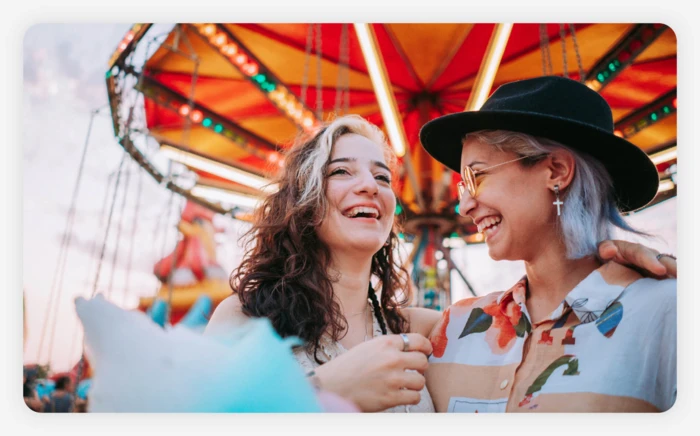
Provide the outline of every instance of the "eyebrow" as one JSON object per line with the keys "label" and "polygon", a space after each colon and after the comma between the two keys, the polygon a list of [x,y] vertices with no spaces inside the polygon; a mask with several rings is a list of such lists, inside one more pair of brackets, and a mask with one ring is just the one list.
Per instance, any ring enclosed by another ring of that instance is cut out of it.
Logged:
{"label": "eyebrow", "polygon": [[[343,162],[355,162],[358,160],[355,158],[337,158],[339,159],[330,160],[329,165],[334,163]],[[387,165],[380,161],[372,160],[371,163],[376,166],[380,167],[387,170],[387,171],[391,171],[389,167]]]}

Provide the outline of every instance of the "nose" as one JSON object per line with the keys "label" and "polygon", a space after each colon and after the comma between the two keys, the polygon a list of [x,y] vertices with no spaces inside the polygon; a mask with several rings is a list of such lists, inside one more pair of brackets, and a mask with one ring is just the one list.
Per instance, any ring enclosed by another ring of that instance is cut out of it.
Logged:
{"label": "nose", "polygon": [[358,178],[357,183],[355,187],[355,193],[360,194],[364,193],[369,194],[373,196],[377,195],[379,191],[379,186],[371,171],[363,171],[358,174]]}
{"label": "nose", "polygon": [[468,217],[471,211],[475,209],[478,203],[470,194],[468,190],[466,190],[460,199],[459,206],[459,214],[464,217]]}

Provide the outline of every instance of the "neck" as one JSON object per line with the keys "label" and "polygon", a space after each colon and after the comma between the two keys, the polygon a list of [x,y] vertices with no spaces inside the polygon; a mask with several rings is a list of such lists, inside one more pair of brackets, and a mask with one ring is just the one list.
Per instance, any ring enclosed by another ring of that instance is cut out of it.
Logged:
{"label": "neck", "polygon": [[525,262],[528,284],[528,295],[526,306],[533,322],[539,322],[559,306],[569,292],[575,288],[582,280],[602,264],[593,256],[573,260],[566,257],[566,248],[563,241],[555,244],[547,244],[539,250],[535,256]]}
{"label": "neck", "polygon": [[365,310],[367,306],[368,288],[370,281],[370,277],[372,257],[360,256],[343,253],[333,253],[331,262],[330,273],[335,280],[333,284],[333,292],[340,304],[343,315],[348,316]]}

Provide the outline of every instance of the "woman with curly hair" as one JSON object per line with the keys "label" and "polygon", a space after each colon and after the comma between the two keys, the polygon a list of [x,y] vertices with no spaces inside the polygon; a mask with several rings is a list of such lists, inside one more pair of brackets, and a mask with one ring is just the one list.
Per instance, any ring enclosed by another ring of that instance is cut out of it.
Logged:
{"label": "woman with curly hair", "polygon": [[[310,373],[316,373],[324,389],[341,394],[366,410],[406,411],[407,407],[393,407],[400,405],[416,405],[410,410],[430,412],[434,410],[420,373],[426,368],[430,345],[425,337],[436,320],[433,311],[418,308],[402,309],[410,299],[407,273],[394,254],[398,241],[394,212],[397,201],[390,185],[396,158],[378,128],[358,116],[344,116],[332,122],[310,139],[298,143],[286,156],[284,168],[276,181],[279,189],[267,197],[255,213],[254,224],[248,234],[245,258],[231,276],[231,285],[236,298],[229,298],[218,307],[208,326],[208,333],[233,320],[248,317],[267,317],[281,337],[296,336],[306,344],[295,351],[298,362]],[[351,350],[356,352],[339,362],[350,367],[357,378],[350,383],[341,378],[325,377],[321,365]],[[382,336],[381,340],[369,341],[376,336]],[[421,327],[426,316],[430,321]],[[395,334],[408,333],[404,338]]]}

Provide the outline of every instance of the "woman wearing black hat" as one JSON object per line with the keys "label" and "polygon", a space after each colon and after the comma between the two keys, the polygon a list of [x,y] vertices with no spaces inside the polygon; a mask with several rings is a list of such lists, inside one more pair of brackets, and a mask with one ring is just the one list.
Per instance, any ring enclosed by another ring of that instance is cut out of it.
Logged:
{"label": "woman wearing black hat", "polygon": [[486,239],[490,256],[496,260],[524,260],[527,274],[509,290],[458,302],[446,310],[431,336],[433,351],[425,378],[437,411],[460,412],[645,412],[669,410],[676,398],[676,280],[644,278],[632,269],[614,262],[604,263],[598,256],[597,243],[610,238],[613,227],[639,233],[624,222],[620,212],[634,211],[648,204],[657,192],[659,181],[655,166],[642,150],[613,134],[612,111],[601,96],[577,81],[551,76],[514,82],[501,86],[478,111],[448,115],[429,122],[420,132],[424,148],[437,160],[462,175],[459,210],[462,215],[471,217]]}

